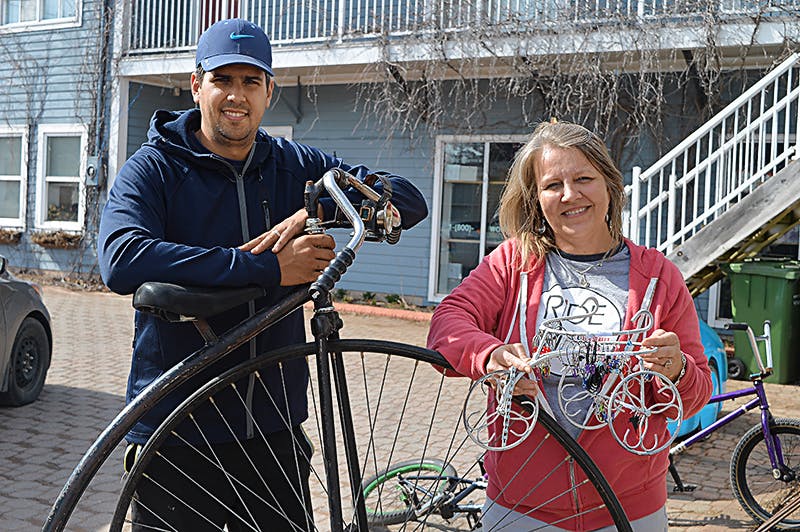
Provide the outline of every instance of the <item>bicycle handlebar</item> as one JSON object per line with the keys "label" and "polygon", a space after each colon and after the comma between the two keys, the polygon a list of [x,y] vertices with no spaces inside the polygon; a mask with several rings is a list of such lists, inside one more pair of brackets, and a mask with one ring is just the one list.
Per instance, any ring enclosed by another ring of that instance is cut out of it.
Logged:
{"label": "bicycle handlebar", "polygon": [[[376,201],[381,198],[376,192],[340,168],[333,168],[325,173],[321,179],[313,186],[313,190],[319,190],[321,185],[325,187],[331,197],[352,225],[353,233],[350,240],[341,251],[339,251],[317,280],[312,283],[309,290],[312,298],[316,300],[321,294],[329,292],[354,261],[356,253],[363,243],[366,235],[365,223],[342,190],[351,185],[362,193],[370,200]],[[315,218],[309,218],[309,227],[318,222]]]}
{"label": "bicycle handlebar", "polygon": [[[744,331],[747,336],[762,377],[772,375],[773,363],[771,339],[771,325],[769,320],[765,320],[763,326],[763,335],[756,336],[753,330],[748,323],[738,322],[726,323],[725,328],[729,330],[740,331]],[[765,347],[766,367],[762,360],[761,353],[758,347],[758,341],[764,342]]]}

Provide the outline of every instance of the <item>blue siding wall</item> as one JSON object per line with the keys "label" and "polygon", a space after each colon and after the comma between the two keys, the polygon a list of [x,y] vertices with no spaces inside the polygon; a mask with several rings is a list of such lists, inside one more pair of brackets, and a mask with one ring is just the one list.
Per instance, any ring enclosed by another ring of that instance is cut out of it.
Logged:
{"label": "blue siding wall", "polygon": [[129,87],[128,118],[128,135],[126,151],[126,157],[130,157],[147,139],[147,134],[150,119],[155,109],[177,110],[189,108],[194,105],[190,91],[182,91],[178,96],[174,95],[171,89],[136,83],[131,83]]}
{"label": "blue siding wall", "polygon": [[[297,88],[285,87],[264,118],[265,125],[293,126],[293,140],[317,147],[329,153],[334,153],[350,164],[364,164],[374,170],[386,170],[407,178],[419,188],[431,208],[433,193],[433,142],[413,144],[406,136],[396,135],[387,143],[386,133],[361,121],[361,114],[355,111],[355,89],[343,86],[322,86],[316,88],[316,105],[305,99],[306,88],[302,89],[304,115],[298,124],[286,103],[297,101]],[[399,243],[393,246],[366,242],[361,249],[355,263],[337,287],[349,290],[388,293],[423,298],[427,292],[430,233],[430,218],[404,233]],[[348,232],[339,230],[336,242],[347,242]]]}
{"label": "blue siding wall", "polygon": [[[429,202],[432,197],[433,175],[433,152],[430,146],[412,146],[407,138],[397,137],[388,143],[383,132],[360,125],[361,115],[355,111],[355,89],[342,86],[316,87],[316,105],[309,100],[305,88],[301,89],[303,116],[298,124],[286,102],[297,103],[297,88],[289,87],[276,92],[273,104],[264,117],[263,126],[292,126],[293,140],[314,146],[342,158],[350,164],[364,164],[372,169],[390,171],[408,178],[418,186]],[[422,297],[426,294],[430,233],[429,221],[425,220],[415,228],[406,232],[398,245],[365,243],[355,264],[338,286],[350,290],[395,293],[408,297]],[[176,103],[171,109],[185,108],[193,105],[188,92],[175,99],[168,90],[165,95],[159,88],[132,86],[130,92],[128,155],[132,153],[143,141],[153,110],[167,103]],[[349,238],[347,231],[339,230],[334,234],[341,245]]]}
{"label": "blue siding wall", "polygon": [[[355,87],[341,85],[309,87],[284,87],[277,89],[271,106],[264,118],[264,126],[291,126],[295,141],[312,145],[339,156],[351,164],[362,163],[376,170],[386,170],[407,177],[419,187],[433,212],[435,136],[460,133],[456,127],[445,127],[434,133],[421,128],[413,132],[387,132],[374,117],[362,117]],[[96,54],[98,37],[85,28],[91,21],[84,15],[84,28],[66,31],[56,40],[52,35],[42,39],[45,43],[33,48],[43,55],[40,61],[51,69],[41,113],[35,113],[37,123],[73,123],[91,116],[94,93],[88,81],[92,79],[86,65]],[[424,301],[428,290],[431,227],[429,218],[405,234],[398,245],[365,243],[357,262],[339,286],[347,290],[392,293]],[[627,183],[634,165],[646,167],[682,139],[692,127],[688,120],[675,120],[674,117],[698,117],[691,109],[693,95],[674,92],[665,106],[666,128],[664,141],[657,143],[652,138],[624,139],[618,159]],[[177,96],[170,90],[131,82],[129,89],[127,155],[131,155],[145,140],[150,118],[156,108],[183,109],[193,106],[190,92],[184,91]],[[97,273],[93,237],[77,250],[44,249],[29,242],[26,234],[20,244],[0,247],[0,253],[10,257],[14,266]],[[482,122],[476,128],[481,135],[517,135],[530,133],[536,122],[549,119],[539,96],[532,96],[529,100],[501,99],[490,108],[476,114]],[[24,121],[26,114],[20,111],[10,88],[0,84],[0,105],[10,109],[7,122]],[[35,159],[30,170],[28,194],[32,202],[35,189]],[[0,73],[10,79],[12,75],[9,65],[0,61]],[[28,231],[33,226],[34,209],[28,208]],[[53,52],[54,45],[61,42],[69,51]],[[734,90],[720,97],[723,101],[732,99],[738,93]],[[31,153],[35,154],[35,127],[31,132]],[[336,239],[341,243],[348,239],[347,232],[340,232]],[[295,115],[299,97],[302,112],[299,121]],[[697,304],[704,309],[704,300]]]}
{"label": "blue siding wall", "polygon": [[[24,232],[20,242],[14,245],[0,245],[0,253],[10,259],[12,267],[57,270],[65,272],[92,272],[95,268],[94,243],[91,235],[76,249],[60,249],[44,248],[31,242],[30,235],[35,229],[36,174],[38,170],[37,141],[39,126],[46,124],[62,124],[91,126],[99,86],[101,53],[103,42],[99,15],[103,4],[94,0],[85,0],[79,3],[82,24],[78,27],[0,34],[0,122],[4,126],[26,126],[28,130],[28,147],[27,206]],[[87,224],[92,225],[93,215],[90,211],[87,215]],[[89,130],[89,143],[93,143],[95,131]],[[95,191],[89,190],[87,200],[88,205]]]}

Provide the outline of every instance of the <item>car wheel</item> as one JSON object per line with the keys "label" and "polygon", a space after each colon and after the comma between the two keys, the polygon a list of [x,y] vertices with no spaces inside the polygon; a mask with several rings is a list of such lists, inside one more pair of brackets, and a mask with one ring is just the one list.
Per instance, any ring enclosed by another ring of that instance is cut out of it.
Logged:
{"label": "car wheel", "polygon": [[43,387],[50,362],[50,344],[44,327],[38,320],[29,317],[23,321],[16,335],[11,354],[9,370],[8,387],[5,393],[0,393],[0,404],[18,406],[30,403],[38,397]]}

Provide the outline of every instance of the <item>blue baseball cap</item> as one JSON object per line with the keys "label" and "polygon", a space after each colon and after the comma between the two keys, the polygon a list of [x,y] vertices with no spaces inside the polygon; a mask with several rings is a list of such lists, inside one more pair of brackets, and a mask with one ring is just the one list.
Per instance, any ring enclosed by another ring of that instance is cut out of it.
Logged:
{"label": "blue baseball cap", "polygon": [[209,72],[221,67],[232,64],[245,64],[252,65],[265,71],[269,76],[273,76],[271,47],[268,37],[260,27],[253,23],[242,19],[226,19],[215,23],[206,30],[200,37],[197,45],[196,58],[196,66],[201,66],[205,71]]}

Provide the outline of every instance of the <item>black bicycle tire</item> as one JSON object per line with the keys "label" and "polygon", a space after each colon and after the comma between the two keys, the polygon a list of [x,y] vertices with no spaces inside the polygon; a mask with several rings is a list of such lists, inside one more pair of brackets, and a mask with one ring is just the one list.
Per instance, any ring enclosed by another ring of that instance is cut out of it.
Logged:
{"label": "black bicycle tire", "polygon": [[[243,362],[210,381],[185,400],[156,430],[142,449],[134,466],[126,476],[109,530],[115,532],[122,529],[127,509],[138,481],[156,449],[170,434],[171,429],[178,424],[185,413],[191,410],[194,404],[205,400],[229,382],[238,380],[259,366],[274,364],[285,360],[316,355],[316,343],[304,343],[277,349]],[[622,507],[612,489],[596,465],[575,440],[547,413],[540,411],[538,418],[546,429],[575,461],[583,471],[602,499],[618,531],[623,532],[633,531]],[[328,344],[328,352],[352,352],[379,353],[396,355],[447,369],[452,368],[443,356],[436,352],[416,346],[389,341],[365,339],[346,339],[342,340],[331,340]]]}
{"label": "black bicycle tire", "polygon": [[[740,504],[747,514],[760,523],[768,519],[774,514],[760,503],[752,492],[748,478],[748,469],[752,469],[752,465],[747,465],[755,448],[764,441],[764,435],[761,424],[754,426],[745,433],[736,445],[731,459],[730,472],[730,479],[733,492]],[[800,420],[788,418],[776,418],[770,427],[771,431],[778,435],[791,433],[800,438]],[[793,520],[789,522],[782,521],[776,525],[775,530],[785,530],[800,529],[800,520]],[[796,468],[800,466],[800,462],[790,463]],[[800,461],[800,453],[794,457]],[[788,457],[784,448],[784,459]],[[767,469],[772,467],[767,463]],[[799,478],[794,482],[800,482]]]}
{"label": "black bicycle tire", "polygon": [[[457,477],[457,471],[452,465],[441,460],[426,458],[422,459],[408,460],[393,464],[378,474],[365,479],[362,484],[362,492],[366,500],[371,493],[381,485],[393,480],[397,475],[410,469],[421,471],[434,471],[443,478],[451,477]],[[392,525],[404,523],[415,518],[415,512],[413,508],[395,511],[379,511],[372,512],[368,506],[367,511],[368,525]],[[443,490],[447,485],[442,485]]]}

